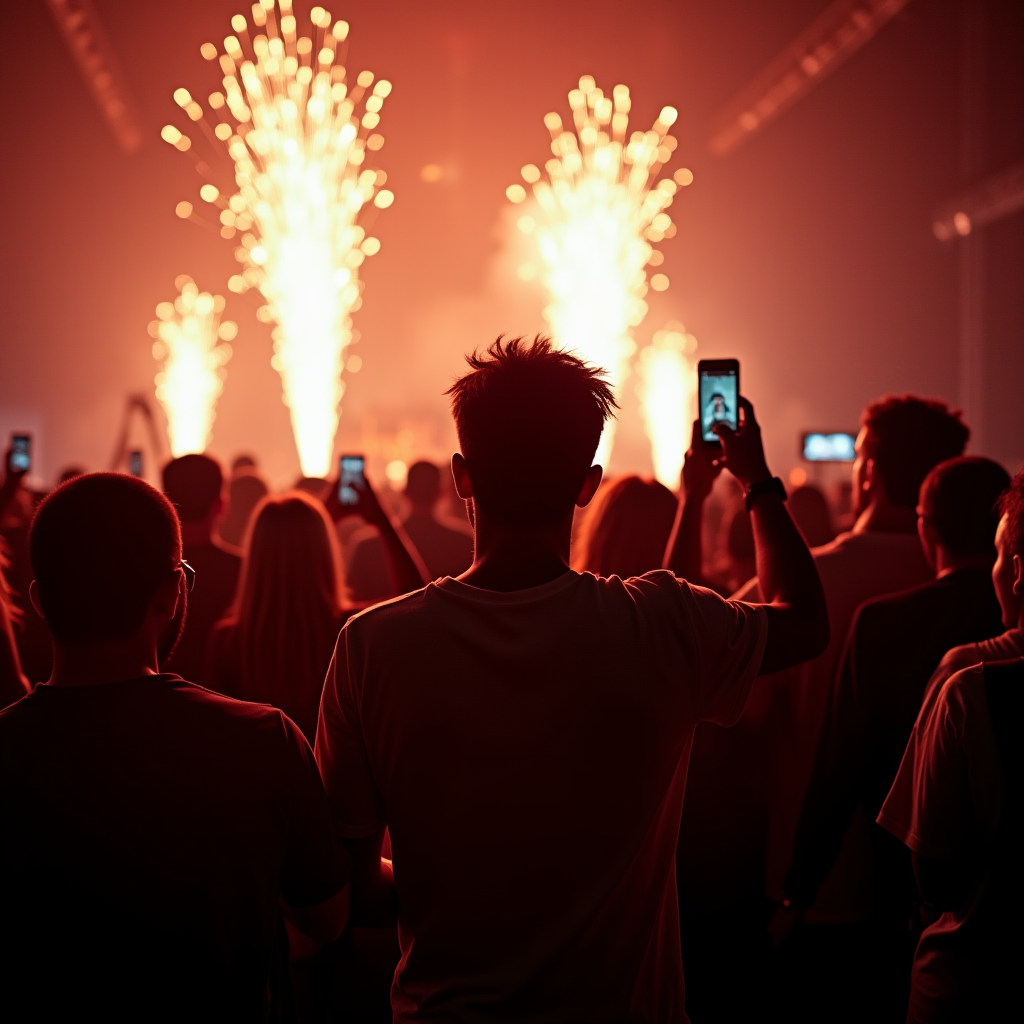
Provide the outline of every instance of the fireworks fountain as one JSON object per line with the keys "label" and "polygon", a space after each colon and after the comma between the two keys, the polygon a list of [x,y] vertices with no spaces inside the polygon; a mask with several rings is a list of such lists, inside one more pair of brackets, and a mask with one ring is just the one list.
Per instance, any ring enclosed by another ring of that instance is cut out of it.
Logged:
{"label": "fireworks fountain", "polygon": [[[605,369],[612,384],[618,388],[626,377],[635,347],[633,333],[647,315],[646,290],[665,290],[670,281],[660,272],[647,281],[647,267],[660,265],[664,257],[652,245],[676,233],[667,210],[679,186],[690,184],[693,175],[686,169],[650,185],[677,145],[668,132],[678,115],[673,107],[665,106],[649,131],[627,134],[630,95],[626,85],[617,85],[607,97],[590,76],[584,76],[568,96],[575,131],[566,130],[558,113],[548,113],[543,120],[550,133],[553,157],[545,163],[546,179],[534,163],[522,167],[522,178],[531,186],[536,201],[532,212],[526,212],[517,220],[520,231],[535,235],[541,270],[529,263],[520,266],[519,275],[524,281],[538,275],[551,300],[543,312],[558,345]],[[608,423],[595,459],[605,466],[613,443],[612,423]],[[505,192],[512,203],[523,203],[528,195],[523,185],[513,184]]]}
{"label": "fireworks fountain", "polygon": [[[257,288],[266,302],[256,312],[260,320],[275,323],[273,366],[280,372],[303,474],[322,477],[329,473],[344,384],[341,378],[346,348],[355,340],[351,316],[361,305],[360,265],[381,246],[358,221],[369,204],[381,210],[391,205],[394,193],[384,188],[386,173],[365,166],[368,155],[379,150],[385,139],[375,132],[390,83],[362,70],[350,89],[343,60],[349,26],[319,6],[311,9],[312,34],[299,37],[291,0],[274,1],[264,0],[252,6],[253,36],[245,17],[235,14],[221,54],[211,42],[200,49],[206,60],[219,60],[223,90],[211,93],[207,105],[223,119],[211,127],[201,106],[184,87],[175,91],[174,99],[220,154],[226,154],[234,173],[234,190],[226,196],[212,179],[200,188],[201,199],[219,208],[220,235],[229,240],[241,235],[234,254],[243,267],[227,284],[234,293]],[[164,140],[185,152],[192,141],[172,124],[162,130]],[[202,220],[190,202],[178,203],[178,216]],[[210,177],[206,164],[199,162],[196,168]]]}
{"label": "fireworks fountain", "polygon": [[696,339],[685,332],[683,325],[677,321],[669,321],[664,328],[654,333],[651,343],[640,351],[638,361],[638,391],[646,432],[651,443],[655,477],[672,491],[679,488],[681,471],[691,424],[696,415],[694,354],[697,346]]}
{"label": "fireworks fountain", "polygon": [[204,451],[210,438],[216,402],[223,388],[224,368],[231,355],[230,341],[236,336],[237,328],[233,322],[219,320],[225,305],[224,297],[200,291],[190,276],[182,275],[174,280],[180,294],[174,302],[161,302],[156,308],[157,319],[150,323],[149,332],[153,339],[153,355],[162,365],[155,379],[157,396],[167,415],[170,446],[174,457]]}

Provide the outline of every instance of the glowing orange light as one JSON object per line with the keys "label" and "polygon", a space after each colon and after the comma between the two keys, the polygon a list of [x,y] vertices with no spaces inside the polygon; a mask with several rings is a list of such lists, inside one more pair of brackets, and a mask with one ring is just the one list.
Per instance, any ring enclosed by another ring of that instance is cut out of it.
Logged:
{"label": "glowing orange light", "polygon": [[155,377],[156,395],[166,412],[171,450],[174,456],[204,451],[209,442],[217,399],[222,392],[226,364],[232,353],[227,342],[234,339],[238,329],[232,321],[219,321],[225,304],[222,296],[201,292],[190,277],[181,274],[174,282],[180,293],[174,302],[162,302],[155,308],[158,319],[149,324],[149,333],[154,338],[153,355],[162,366]]}
{"label": "glowing orange light", "polygon": [[694,353],[697,347],[696,339],[685,332],[683,325],[677,321],[671,321],[654,334],[651,343],[639,352],[637,393],[640,399],[645,429],[651,444],[655,476],[663,484],[673,490],[678,489],[685,450],[689,440],[690,428],[696,414]]}
{"label": "glowing orange light", "polygon": [[[646,317],[646,266],[656,257],[652,246],[675,231],[667,210],[679,186],[670,178],[650,184],[677,144],[667,132],[678,116],[675,108],[664,106],[650,131],[627,134],[630,95],[626,85],[617,85],[607,97],[590,76],[584,76],[569,94],[574,130],[566,130],[559,114],[551,112],[543,119],[550,133],[553,158],[545,163],[546,178],[536,164],[526,164],[521,171],[522,179],[532,186],[536,209],[518,219],[519,230],[536,238],[540,270],[532,263],[520,264],[516,275],[526,282],[538,276],[551,298],[543,313],[558,345],[605,369],[613,386],[620,385],[629,372],[629,361],[635,350],[633,331]],[[613,439],[612,422],[606,427],[596,461],[606,466]],[[521,203],[526,199],[526,189],[515,183],[505,191],[510,202]],[[658,274],[655,289],[668,286],[668,278]]]}
{"label": "glowing orange light", "polygon": [[[338,60],[338,44],[348,37],[349,25],[318,6],[309,12],[314,31],[299,38],[290,0],[270,0],[261,0],[251,8],[251,22],[236,14],[219,58],[213,44],[204,44],[202,55],[221,64],[223,89],[209,105],[234,119],[213,127],[232,165],[235,194],[218,193],[213,200],[234,215],[233,221],[221,214],[221,235],[232,240],[242,269],[227,282],[232,293],[258,288],[266,301],[256,314],[262,321],[275,324],[272,365],[280,372],[303,474],[310,476],[328,475],[344,385],[340,375],[353,337],[351,314],[360,308],[362,287],[357,271],[363,260],[378,251],[380,242],[369,238],[358,221],[367,204],[384,210],[394,202],[394,192],[381,187],[387,178],[366,167],[368,153],[381,149],[384,137],[375,133],[391,83],[362,70],[352,86]],[[187,148],[188,140],[172,125],[161,134],[171,145]],[[183,88],[176,97],[189,117],[200,104]]]}

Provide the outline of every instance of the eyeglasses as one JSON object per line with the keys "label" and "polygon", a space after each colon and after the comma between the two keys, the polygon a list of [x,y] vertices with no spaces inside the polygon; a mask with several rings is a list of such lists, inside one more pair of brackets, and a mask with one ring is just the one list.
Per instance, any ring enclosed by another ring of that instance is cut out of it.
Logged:
{"label": "eyeglasses", "polygon": [[183,571],[186,581],[188,591],[191,592],[194,588],[196,576],[196,570],[184,559],[180,559],[175,568]]}

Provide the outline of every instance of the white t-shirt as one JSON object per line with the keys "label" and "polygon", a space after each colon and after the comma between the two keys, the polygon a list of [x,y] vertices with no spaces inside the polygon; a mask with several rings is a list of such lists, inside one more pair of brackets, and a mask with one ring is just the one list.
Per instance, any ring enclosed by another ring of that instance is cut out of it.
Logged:
{"label": "white t-shirt", "polygon": [[1001,879],[991,876],[985,865],[991,862],[998,838],[1003,809],[1003,776],[988,706],[983,665],[976,665],[954,674],[918,718],[896,778],[877,819],[879,823],[917,854],[935,861],[974,861],[976,874],[969,895],[958,909],[945,912],[923,932],[914,957],[909,1020],[940,1024],[978,1019],[978,1000],[1009,979],[986,977],[993,962],[1008,958],[1021,967],[999,913]]}
{"label": "white t-shirt", "polygon": [[988,640],[964,645],[953,648],[945,655],[927,685],[920,715],[922,721],[926,719],[947,680],[960,671],[975,665],[1024,657],[1024,630],[1015,628]]}
{"label": "white t-shirt", "polygon": [[342,631],[324,691],[315,752],[343,834],[364,837],[387,823],[393,852],[402,957],[391,992],[395,1021],[685,1021],[674,859],[694,725],[702,719],[729,726],[740,717],[768,636],[764,609],[726,600],[660,571],[626,581],[570,571],[545,586],[509,593],[481,590],[449,578],[355,616]]}
{"label": "white t-shirt", "polygon": [[[813,660],[771,675],[765,681],[773,694],[769,718],[772,765],[766,767],[770,781],[768,862],[766,872],[767,895],[779,901],[783,896],[783,878],[791,862],[797,827],[819,744],[828,697],[856,608],[867,600],[913,587],[934,578],[916,533],[864,531],[841,534],[830,543],[812,550],[827,602],[831,631],[829,647]],[[837,864],[807,916],[812,921],[849,921],[870,916],[871,891],[856,883],[864,876],[859,864],[871,856],[864,815],[857,814]],[[736,600],[763,601],[756,578],[732,595]]]}

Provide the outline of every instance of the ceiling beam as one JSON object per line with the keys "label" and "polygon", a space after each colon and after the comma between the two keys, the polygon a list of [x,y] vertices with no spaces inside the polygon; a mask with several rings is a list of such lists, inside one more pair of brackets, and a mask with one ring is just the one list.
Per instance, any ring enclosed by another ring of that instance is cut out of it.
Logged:
{"label": "ceiling beam", "polygon": [[712,153],[722,157],[742,144],[808,93],[874,36],[880,28],[906,6],[909,0],[836,0],[804,30],[724,107],[715,120],[709,147]]}
{"label": "ceiling beam", "polygon": [[101,113],[108,124],[122,150],[127,153],[134,153],[141,146],[142,134],[119,64],[91,0],[46,0],[47,5]]}
{"label": "ceiling beam", "polygon": [[969,235],[974,229],[988,225],[1024,209],[1024,160],[987,178],[946,201],[935,210],[932,219],[932,228],[937,239],[944,242]]}

